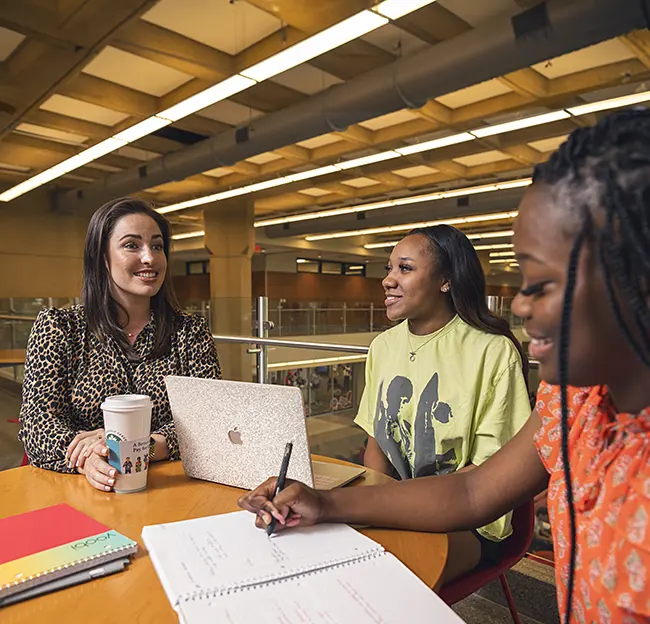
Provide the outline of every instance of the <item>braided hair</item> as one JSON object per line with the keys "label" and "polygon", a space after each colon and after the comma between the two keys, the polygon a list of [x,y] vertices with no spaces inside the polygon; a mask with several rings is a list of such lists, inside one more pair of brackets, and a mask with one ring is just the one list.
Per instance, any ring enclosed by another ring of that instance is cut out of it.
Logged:
{"label": "braided hair", "polygon": [[[570,340],[570,321],[580,250],[588,236],[591,240],[604,278],[609,305],[629,348],[644,365],[650,367],[650,308],[647,301],[650,290],[650,109],[632,108],[606,116],[593,127],[582,127],[574,131],[547,162],[535,166],[532,184],[545,184],[555,191],[567,192],[574,203],[572,216],[580,223],[570,254],[560,328],[559,363],[562,421],[562,456],[570,524],[570,560],[566,602],[565,623],[570,622],[574,584],[574,571],[576,556],[576,523],[568,448],[568,418],[567,387],[569,380],[568,352]],[[631,312],[627,317],[623,314],[621,302],[622,296]]]}

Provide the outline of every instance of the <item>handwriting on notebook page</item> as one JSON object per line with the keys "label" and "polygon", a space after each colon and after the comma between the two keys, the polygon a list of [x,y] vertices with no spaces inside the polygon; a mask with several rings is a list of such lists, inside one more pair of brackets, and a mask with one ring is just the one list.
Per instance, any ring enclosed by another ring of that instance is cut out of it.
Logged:
{"label": "handwriting on notebook page", "polygon": [[428,622],[439,624],[462,624],[461,620],[437,596],[391,555],[385,554],[349,565],[344,565],[313,573],[210,598],[206,600],[181,603],[180,611],[186,624],[198,624],[202,622],[224,622],[242,624],[257,624],[261,621],[267,624],[394,624]]}

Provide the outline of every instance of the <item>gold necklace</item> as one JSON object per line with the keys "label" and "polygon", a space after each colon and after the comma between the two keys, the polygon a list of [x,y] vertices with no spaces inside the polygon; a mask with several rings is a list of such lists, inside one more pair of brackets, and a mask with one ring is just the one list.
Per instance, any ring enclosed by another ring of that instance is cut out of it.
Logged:
{"label": "gold necklace", "polygon": [[409,358],[411,362],[414,362],[418,351],[425,346],[437,336],[438,332],[437,330],[428,340],[419,346],[415,349],[412,347],[410,339],[410,333],[407,334],[407,338],[409,346]]}

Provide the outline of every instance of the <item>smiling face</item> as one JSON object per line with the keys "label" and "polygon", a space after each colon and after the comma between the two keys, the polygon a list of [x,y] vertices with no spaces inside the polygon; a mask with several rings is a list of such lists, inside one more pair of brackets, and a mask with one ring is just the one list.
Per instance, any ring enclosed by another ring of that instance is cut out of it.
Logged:
{"label": "smiling face", "polygon": [[425,324],[448,309],[448,296],[442,293],[450,287],[447,281],[437,277],[435,262],[428,239],[422,233],[405,237],[394,247],[387,265],[387,274],[382,283],[386,295],[385,304],[388,318],[393,321],[407,319],[417,324]]}
{"label": "smiling face", "polygon": [[164,250],[163,238],[160,228],[152,218],[144,214],[138,213],[124,216],[117,222],[108,241],[106,252],[106,262],[111,280],[111,293],[118,302],[127,303],[135,298],[150,298],[156,295],[164,282],[167,266],[167,260]]}
{"label": "smiling face", "polygon": [[[540,360],[540,378],[552,384],[559,384],[559,352],[561,320],[570,254],[581,223],[573,214],[568,204],[571,200],[570,193],[559,193],[544,184],[537,184],[529,188],[521,202],[513,240],[523,279],[522,288],[512,304],[513,312],[523,318],[525,329],[531,338],[529,352],[530,358]],[[607,295],[605,282],[591,242],[587,237],[580,252],[571,315],[569,354],[569,385],[579,386],[608,385],[629,376],[637,374],[639,363],[628,347],[611,310]]]}

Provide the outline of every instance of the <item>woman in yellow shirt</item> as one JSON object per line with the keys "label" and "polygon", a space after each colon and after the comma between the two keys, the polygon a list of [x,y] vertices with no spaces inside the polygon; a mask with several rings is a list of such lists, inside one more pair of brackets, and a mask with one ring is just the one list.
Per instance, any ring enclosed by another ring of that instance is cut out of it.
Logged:
{"label": "woman in yellow shirt", "polygon": [[[366,385],[355,422],[368,433],[365,466],[404,480],[424,476],[440,475],[480,465],[511,439],[529,418],[531,408],[523,369],[527,361],[506,320],[491,313],[486,304],[485,279],[477,254],[468,238],[459,230],[445,224],[412,231],[395,246],[390,256],[383,285],[385,292],[387,317],[403,322],[379,335],[372,343],[366,364]],[[499,544],[511,534],[510,513],[487,525],[450,536],[448,564],[444,579],[450,580],[482,563],[489,564],[499,557]]]}

